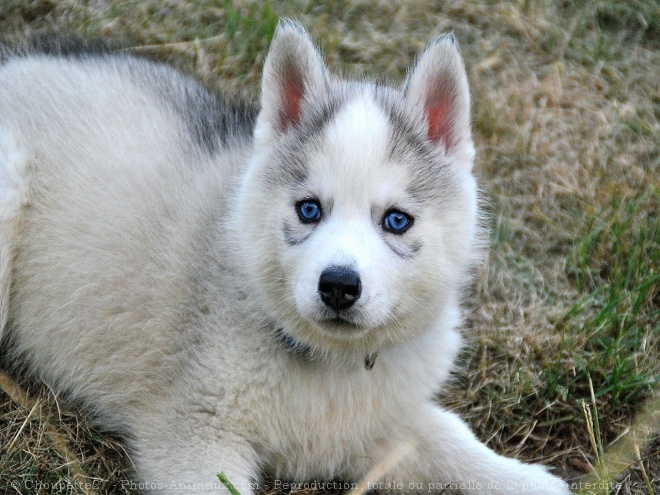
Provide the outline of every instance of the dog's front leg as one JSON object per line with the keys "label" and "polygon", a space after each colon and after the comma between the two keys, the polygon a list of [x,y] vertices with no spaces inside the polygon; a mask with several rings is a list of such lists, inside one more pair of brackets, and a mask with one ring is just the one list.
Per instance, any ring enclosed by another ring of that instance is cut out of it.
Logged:
{"label": "dog's front leg", "polygon": [[482,495],[512,495],[516,494],[543,495],[566,495],[570,492],[565,482],[547,472],[546,468],[539,465],[524,464],[516,460],[498,455],[476,439],[465,423],[456,415],[428,403],[415,418],[413,424],[407,425],[409,438],[414,445],[413,451],[404,458],[390,471],[385,481],[405,491],[416,492],[453,494],[458,493],[472,493]]}
{"label": "dog's front leg", "polygon": [[135,452],[134,457],[137,473],[136,490],[141,493],[154,494],[180,495],[193,493],[201,495],[229,495],[229,492],[217,475],[222,472],[230,483],[243,495],[252,495],[255,490],[254,484],[258,477],[258,469],[255,452],[243,438],[232,433],[202,426],[189,418],[181,417],[179,425],[167,428],[157,426],[150,432],[137,432],[138,440],[134,445]]}

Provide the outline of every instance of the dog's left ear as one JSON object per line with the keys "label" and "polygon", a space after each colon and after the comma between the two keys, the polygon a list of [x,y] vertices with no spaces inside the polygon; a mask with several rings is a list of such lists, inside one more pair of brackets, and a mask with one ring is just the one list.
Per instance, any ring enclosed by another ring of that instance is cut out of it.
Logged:
{"label": "dog's left ear", "polygon": [[474,149],[471,138],[470,119],[470,97],[466,71],[454,36],[450,33],[442,36],[433,41],[420,56],[417,62],[408,74],[403,90],[406,99],[416,113],[423,119],[429,140],[445,149],[446,153],[471,163],[474,157]]}
{"label": "dog's left ear", "polygon": [[261,144],[265,144],[278,137],[300,121],[305,102],[321,97],[327,91],[328,81],[328,72],[320,54],[305,30],[299,23],[289,20],[282,20],[277,26],[263,69],[261,102],[262,108],[258,119],[255,137]]}

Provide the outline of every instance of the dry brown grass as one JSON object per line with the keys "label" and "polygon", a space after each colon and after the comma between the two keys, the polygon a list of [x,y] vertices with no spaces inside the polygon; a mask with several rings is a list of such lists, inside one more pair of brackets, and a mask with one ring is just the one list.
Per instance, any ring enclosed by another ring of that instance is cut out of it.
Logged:
{"label": "dry brown grass", "polygon": [[[0,31],[13,41],[54,28],[84,36],[118,38],[138,52],[148,52],[169,59],[226,88],[255,95],[275,13],[300,19],[324,48],[333,69],[399,80],[417,52],[434,36],[453,28],[461,44],[472,87],[479,173],[494,228],[490,258],[477,285],[466,333],[472,346],[465,352],[453,391],[441,399],[468,419],[479,436],[500,452],[556,465],[566,477],[576,478],[598,468],[597,453],[615,440],[614,448],[626,439],[635,418],[652,400],[660,369],[660,137],[660,7],[655,0],[558,2],[529,0],[502,3],[485,0],[437,2],[409,1],[272,2],[272,12],[261,3],[200,0],[123,2],[103,1],[6,0],[0,4]],[[63,413],[53,399],[39,399],[42,413],[0,393],[0,463],[0,492],[14,493],[9,483],[21,475],[28,479],[74,479],[76,468],[66,468],[49,430],[53,426],[65,440],[85,477],[118,483],[124,475],[116,445],[93,432],[73,410]],[[660,426],[654,419],[631,445],[635,460],[614,491],[624,494],[660,493],[659,442],[645,442]],[[599,446],[591,446],[583,400],[596,417]],[[59,493],[85,493],[74,486]],[[618,465],[607,476],[623,471]],[[595,384],[592,400],[589,379]],[[588,493],[606,493],[593,487]]]}
{"label": "dry brown grass", "polygon": [[35,493],[53,493],[91,495],[98,495],[106,493],[129,494],[128,490],[123,489],[122,481],[126,480],[129,466],[128,457],[117,440],[109,436],[102,436],[91,427],[86,420],[71,407],[61,406],[57,399],[45,389],[39,389],[33,394],[25,387],[20,386],[4,373],[0,373],[0,389],[4,392],[0,397],[0,488],[0,493],[30,494]]}

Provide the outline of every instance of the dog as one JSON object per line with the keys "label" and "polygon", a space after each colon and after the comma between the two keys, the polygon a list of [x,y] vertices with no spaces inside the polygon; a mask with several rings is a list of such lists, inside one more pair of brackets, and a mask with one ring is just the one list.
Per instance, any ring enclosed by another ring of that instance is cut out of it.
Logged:
{"label": "dog", "polygon": [[287,480],[367,480],[377,491],[557,495],[570,493],[565,483],[538,466],[499,456],[477,440],[459,416],[438,406],[432,399],[448,377],[461,346],[461,299],[482,256],[484,233],[473,167],[475,153],[470,128],[470,96],[465,68],[453,34],[438,37],[422,52],[401,88],[362,80],[343,80],[331,74],[306,31],[294,21],[284,20],[279,23],[264,65],[260,106],[224,98],[168,66],[122,53],[30,51],[5,55],[0,70],[0,317],[7,369],[23,369],[66,398],[82,405],[98,426],[124,435],[135,466],[134,488],[148,493],[214,493],[225,488],[215,476],[221,471],[243,495],[250,495],[263,470]]}

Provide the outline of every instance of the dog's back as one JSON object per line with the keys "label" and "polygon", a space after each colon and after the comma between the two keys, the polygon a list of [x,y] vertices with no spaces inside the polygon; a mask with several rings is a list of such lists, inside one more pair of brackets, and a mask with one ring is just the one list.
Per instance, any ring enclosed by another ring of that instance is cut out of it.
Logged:
{"label": "dog's back", "polygon": [[[196,262],[193,244],[205,242],[200,227],[221,210],[243,147],[248,145],[255,112],[247,106],[231,106],[167,66],[119,55],[65,56],[34,54],[10,59],[0,69],[0,203],[3,318],[12,313],[10,325],[21,327],[21,338],[11,341],[11,354],[40,372],[45,382],[93,405],[109,427],[121,426],[121,418],[108,417],[108,411],[122,410],[131,398],[160,393],[169,356],[176,356],[184,342],[171,332],[190,314],[190,269]],[[11,312],[7,302],[11,283]]]}

